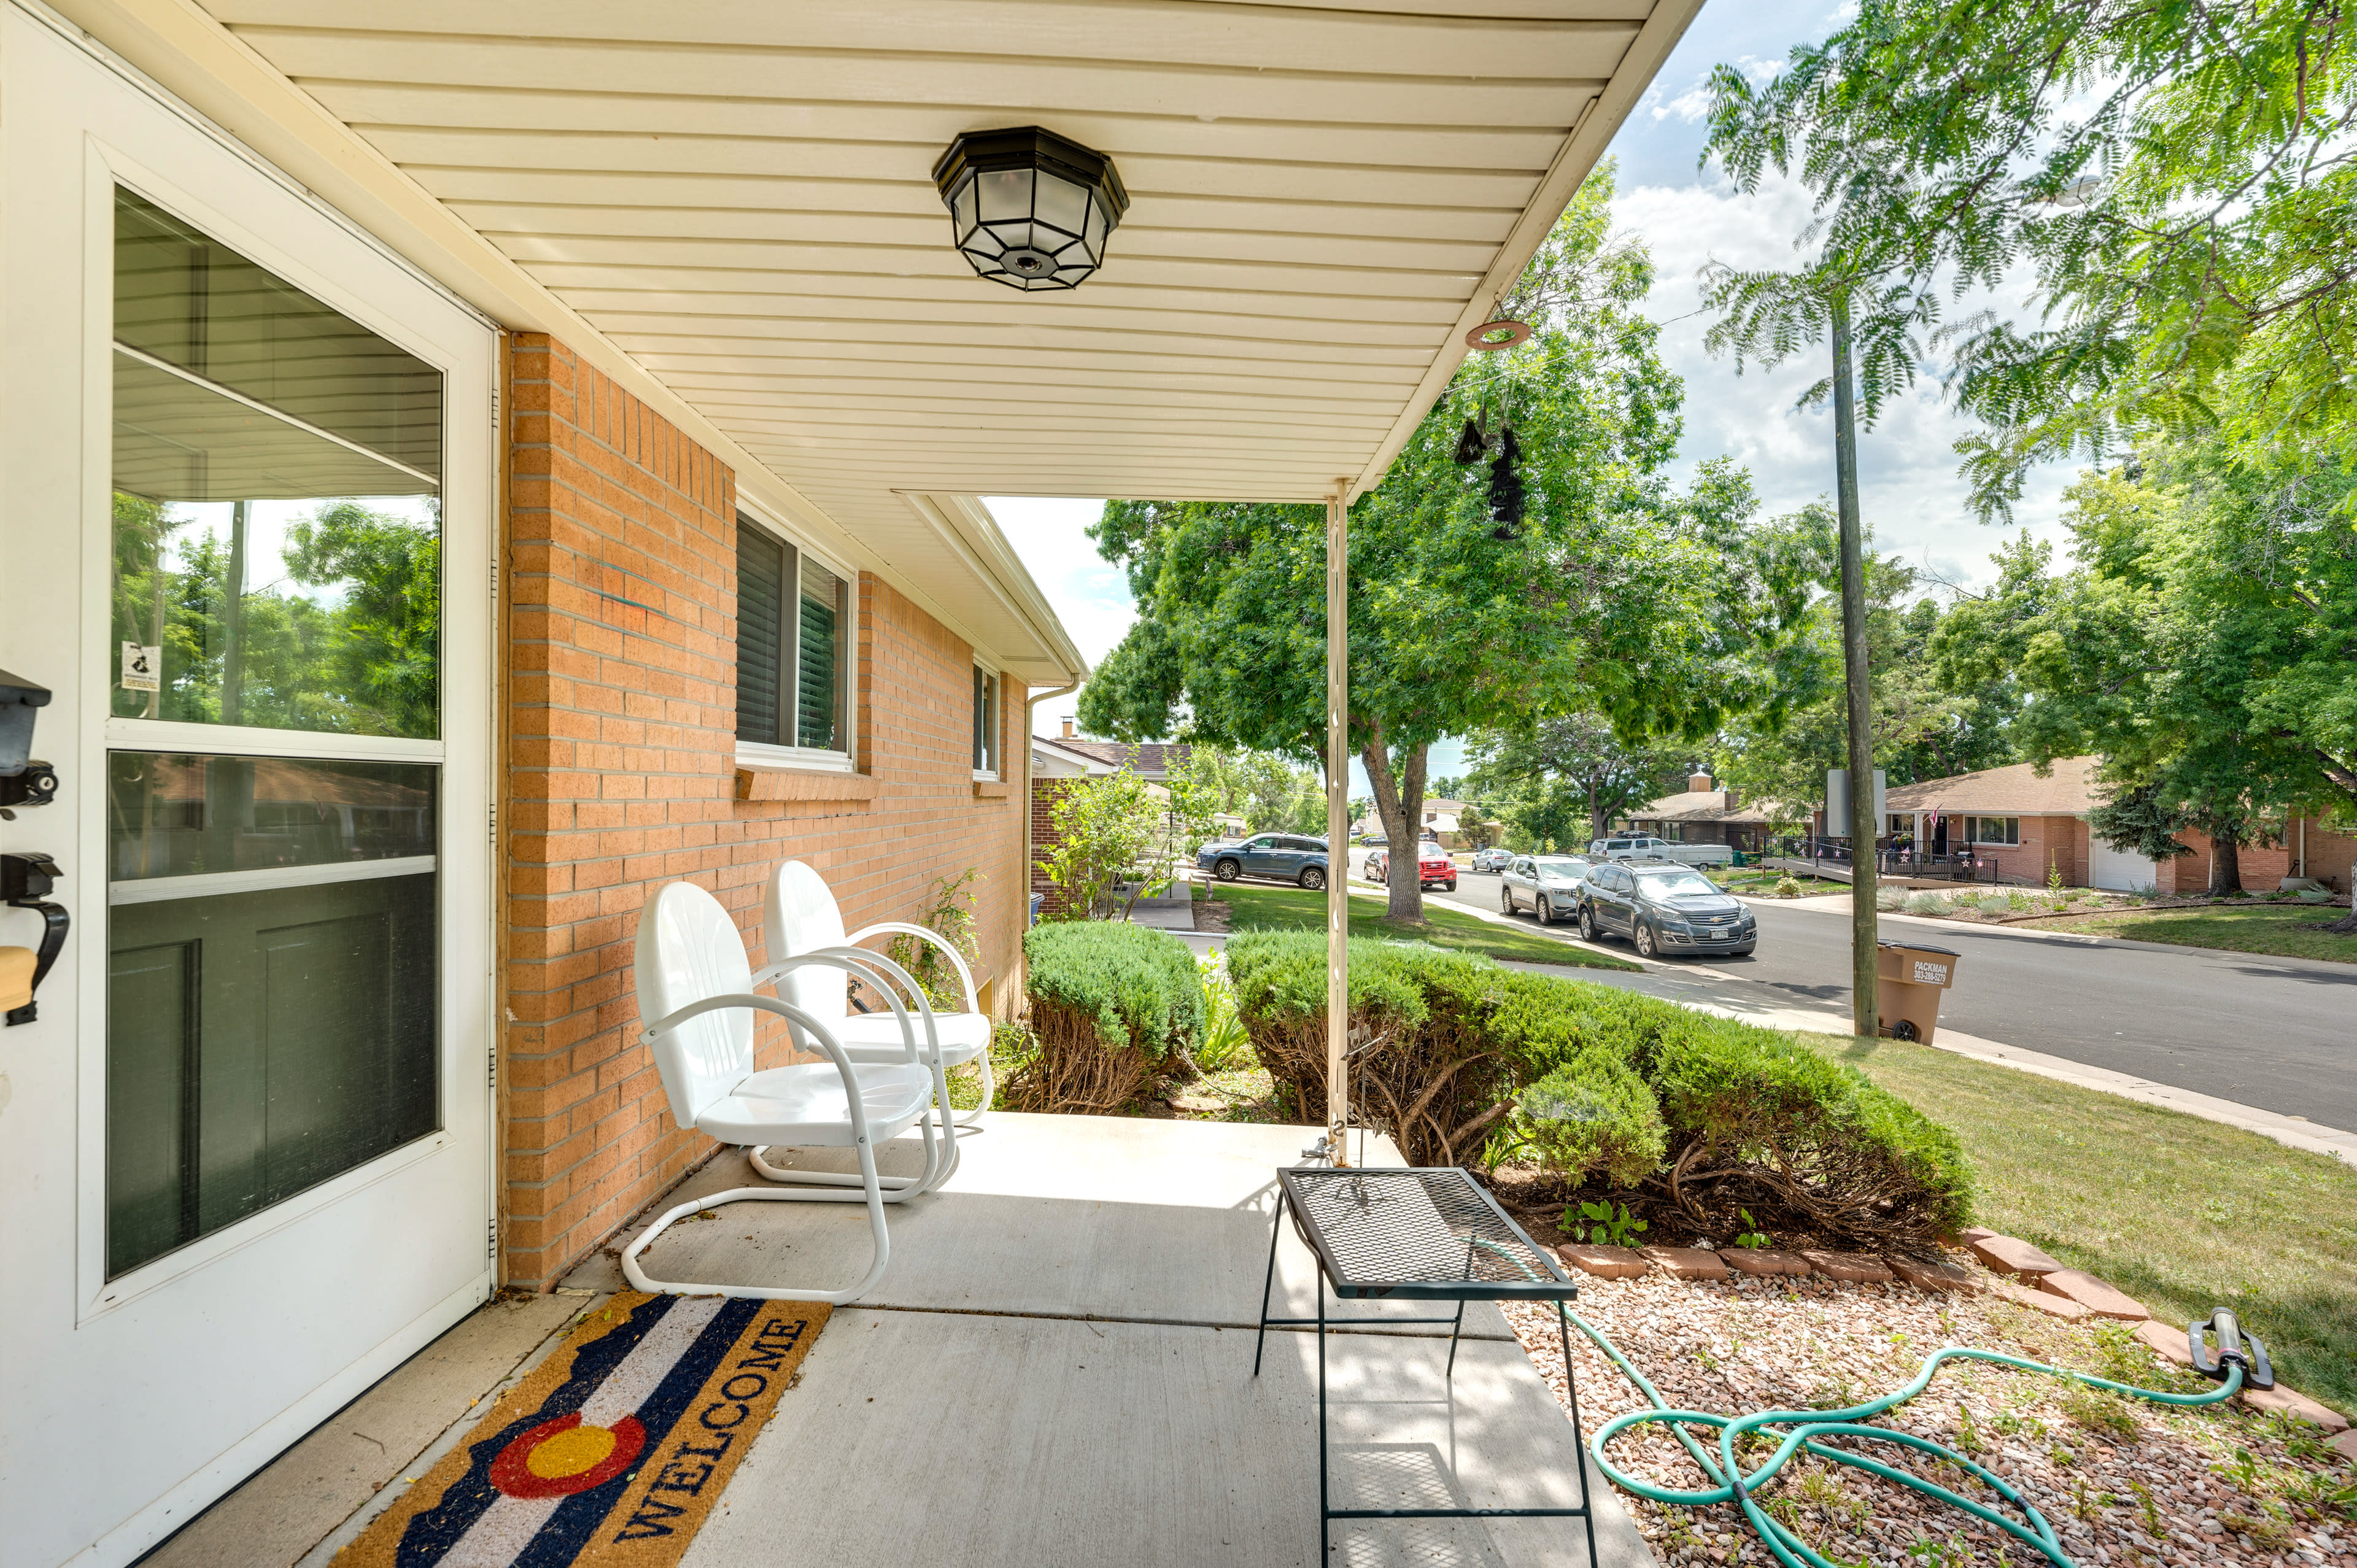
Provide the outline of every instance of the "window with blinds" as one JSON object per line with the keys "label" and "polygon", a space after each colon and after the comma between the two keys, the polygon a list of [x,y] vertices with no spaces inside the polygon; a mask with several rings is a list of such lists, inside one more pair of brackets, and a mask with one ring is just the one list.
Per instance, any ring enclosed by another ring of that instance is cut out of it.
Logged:
{"label": "window with blinds", "polygon": [[850,618],[846,580],[749,521],[740,518],[737,553],[737,738],[742,742],[836,752],[848,750],[845,637]]}

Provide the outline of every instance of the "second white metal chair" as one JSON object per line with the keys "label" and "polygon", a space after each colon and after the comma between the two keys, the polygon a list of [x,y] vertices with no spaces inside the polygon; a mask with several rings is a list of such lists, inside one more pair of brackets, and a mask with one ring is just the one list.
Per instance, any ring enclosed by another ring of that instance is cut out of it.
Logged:
{"label": "second white metal chair", "polygon": [[[963,1011],[930,1014],[931,1035],[918,1039],[921,1059],[952,1069],[973,1060],[980,1062],[981,1101],[956,1121],[968,1128],[979,1122],[996,1092],[989,1051],[993,1020],[981,1011],[972,973],[962,953],[942,935],[919,925],[883,921],[846,934],[840,908],[821,875],[805,862],[787,861],[771,875],[766,896],[764,937],[768,953],[774,961],[832,950],[875,954],[858,945],[877,936],[907,936],[944,953],[960,982]],[[854,1012],[849,1005],[849,971],[813,965],[780,983],[780,994],[829,1025],[854,1062],[899,1059],[902,1029],[891,1014]],[[946,1116],[950,1108],[945,1097],[941,1107]]]}

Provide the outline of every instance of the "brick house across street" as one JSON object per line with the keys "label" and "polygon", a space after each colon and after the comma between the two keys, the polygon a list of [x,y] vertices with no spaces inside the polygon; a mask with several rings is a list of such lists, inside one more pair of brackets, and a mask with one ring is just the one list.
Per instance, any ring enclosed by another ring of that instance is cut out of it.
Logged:
{"label": "brick house across street", "polygon": [[[982,498],[997,495],[1289,502],[1334,518],[1383,479],[1699,8],[1700,0],[1562,0],[1541,7],[0,0],[0,670],[43,697],[30,757],[59,782],[0,822],[0,850],[55,865],[66,917],[35,1004],[0,1026],[0,1556],[25,1568],[125,1565],[502,1291],[546,1292],[721,1145],[675,1121],[643,1038],[632,959],[638,914],[663,886],[691,881],[729,909],[761,961],[763,882],[783,860],[823,875],[851,924],[920,918],[970,869],[985,1005],[1019,1005],[1034,773],[1066,766],[1029,742],[1035,704],[1077,689],[1086,664]],[[0,947],[61,929],[0,909]],[[756,1036],[760,1066],[787,1059],[775,1029]]]}
{"label": "brick house across street", "polygon": [[1759,806],[1741,804],[1736,789],[1717,788],[1712,774],[1698,771],[1688,776],[1686,790],[1655,800],[1628,813],[1628,826],[1671,842],[1727,844],[1740,851],[1757,852],[1762,848],[1773,823]]}
{"label": "brick house across street", "polygon": [[[2019,764],[1887,789],[1886,842],[1903,837],[1936,858],[1969,852],[1981,864],[1994,863],[2000,881],[2043,885],[2052,868],[2069,886],[2198,893],[2209,886],[2211,845],[2198,832],[2179,835],[2193,853],[2158,862],[2112,849],[2089,832],[2088,814],[2101,800],[2094,781],[2100,758],[2056,758],[2043,778],[2032,764]],[[2244,887],[2271,892],[2287,877],[2308,877],[2346,895],[2356,842],[2311,819],[2292,816],[2270,843],[2244,845],[2238,855]]]}

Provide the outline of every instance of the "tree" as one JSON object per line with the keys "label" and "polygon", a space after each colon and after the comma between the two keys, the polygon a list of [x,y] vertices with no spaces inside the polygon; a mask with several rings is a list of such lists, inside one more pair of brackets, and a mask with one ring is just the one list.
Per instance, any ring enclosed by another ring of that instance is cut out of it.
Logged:
{"label": "tree", "polygon": [[[1529,729],[1495,732],[1475,738],[1471,750],[1473,785],[1486,795],[1493,793],[1526,803],[1516,820],[1532,838],[1570,842],[1607,836],[1613,820],[1631,807],[1658,798],[1670,778],[1681,773],[1691,753],[1644,743],[1624,745],[1605,720],[1592,714],[1577,714],[1535,722]],[[1584,833],[1556,802],[1549,786],[1564,786],[1583,807]]]}
{"label": "tree", "polygon": [[[1823,559],[1822,540],[1778,523],[1760,524],[1748,482],[1726,464],[1706,465],[1686,494],[1674,494],[1658,473],[1675,455],[1679,385],[1654,354],[1655,328],[1636,310],[1652,279],[1643,252],[1609,234],[1609,169],[1589,177],[1506,303],[1537,328],[1529,343],[1464,366],[1411,437],[1381,487],[1354,502],[1351,521],[1351,734],[1392,847],[1389,918],[1421,919],[1414,863],[1428,746],[1445,735],[1517,724],[1534,713],[1599,711],[1630,734],[1709,732],[1732,713],[1775,699],[1778,647]],[[1323,509],[1296,504],[1111,502],[1093,533],[1102,553],[1125,566],[1140,617],[1083,693],[1081,708],[1092,731],[1143,740],[1182,729],[1193,740],[1318,759],[1326,714]],[[1521,453],[1518,502],[1503,505],[1495,490],[1510,426]],[[1501,454],[1486,467],[1456,460],[1468,441],[1478,455]]]}
{"label": "tree", "polygon": [[1965,673],[2010,667],[2029,698],[2015,728],[2022,750],[2036,762],[2093,750],[2104,756],[2104,776],[2139,809],[2199,829],[2213,840],[2212,891],[2238,886],[2237,850],[2287,806],[2357,819],[2357,540],[2343,523],[2357,474],[2314,455],[2280,454],[2264,464],[2245,460],[2223,433],[2182,439],[2147,437],[2131,465],[2086,474],[2067,494],[2076,568],[2066,575],[2012,573],[2002,594],[1960,606],[1940,639],[1943,658]]}
{"label": "tree", "polygon": [[2342,6],[2303,0],[2151,5],[2124,0],[1862,0],[1855,18],[1821,45],[1796,48],[1782,73],[1756,88],[1733,66],[1714,72],[1713,143],[1747,184],[1767,165],[1796,168],[1817,203],[1832,250],[1896,246],[1907,278],[1992,285],[2020,262],[2031,266],[2046,318],[2029,329],[1986,314],[1955,330],[1954,395],[1994,428],[1959,444],[1985,513],[2003,514],[2030,464],[2083,454],[2102,462],[2126,437],[2219,427],[2245,459],[2287,446],[2346,466],[2357,454],[2357,41]]}
{"label": "tree", "polygon": [[[1061,895],[1061,906],[1053,918],[1070,920],[1125,917],[1145,886],[1168,876],[1168,844],[1163,811],[1135,772],[1125,768],[1111,775],[1069,780],[1057,791],[1049,808],[1052,839],[1045,856],[1034,863]],[[1116,912],[1110,895],[1116,885],[1132,870],[1142,875]]]}

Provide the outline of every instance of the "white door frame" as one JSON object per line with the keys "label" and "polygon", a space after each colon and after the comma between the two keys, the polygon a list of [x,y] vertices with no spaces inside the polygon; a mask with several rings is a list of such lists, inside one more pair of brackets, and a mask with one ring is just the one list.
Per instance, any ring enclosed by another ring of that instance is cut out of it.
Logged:
{"label": "white door frame", "polygon": [[[48,852],[64,870],[55,894],[75,924],[32,1024],[0,1030],[0,1498],[11,1564],[128,1563],[487,1297],[495,1284],[491,779],[496,337],[476,314],[315,205],[194,115],[16,5],[0,5],[0,665],[53,689],[33,749],[60,774],[60,800],[0,824],[0,848]],[[444,371],[442,739],[368,743],[276,731],[109,719],[113,188],[118,180]],[[109,747],[434,760],[440,766],[439,1130],[110,1282],[104,1276],[108,880],[101,793]],[[0,914],[0,941],[28,941],[31,917]]]}

